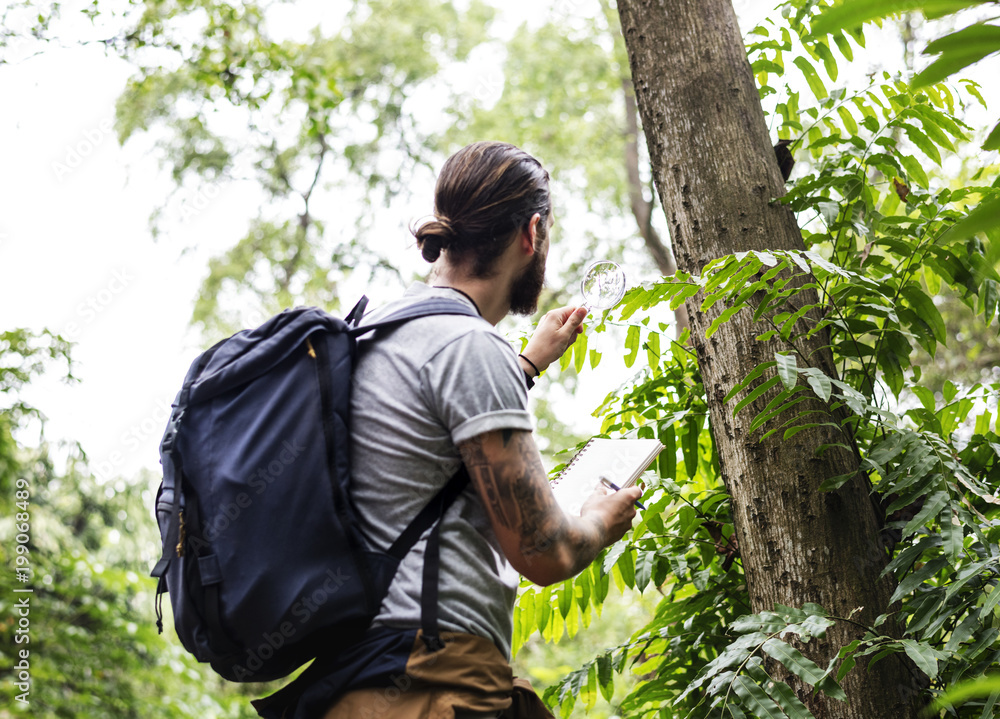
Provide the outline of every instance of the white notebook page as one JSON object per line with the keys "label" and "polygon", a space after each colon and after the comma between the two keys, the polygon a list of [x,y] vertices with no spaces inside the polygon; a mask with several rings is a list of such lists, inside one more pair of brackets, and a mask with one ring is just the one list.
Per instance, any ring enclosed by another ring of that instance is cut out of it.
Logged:
{"label": "white notebook page", "polygon": [[552,483],[553,491],[557,501],[568,514],[578,515],[582,506],[593,493],[603,477],[623,489],[633,484],[664,447],[657,439],[620,439],[592,438]]}

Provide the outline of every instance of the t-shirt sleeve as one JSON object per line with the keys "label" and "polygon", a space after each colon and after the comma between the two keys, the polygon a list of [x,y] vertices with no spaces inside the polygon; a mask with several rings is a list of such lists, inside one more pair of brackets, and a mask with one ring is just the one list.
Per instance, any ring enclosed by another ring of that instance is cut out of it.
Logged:
{"label": "t-shirt sleeve", "polygon": [[527,409],[527,390],[523,373],[516,360],[516,354],[505,340],[492,332],[476,330],[467,333],[449,343],[421,369],[421,385],[427,401],[448,429],[454,443],[458,444],[483,433],[499,429],[533,430],[531,417]]}

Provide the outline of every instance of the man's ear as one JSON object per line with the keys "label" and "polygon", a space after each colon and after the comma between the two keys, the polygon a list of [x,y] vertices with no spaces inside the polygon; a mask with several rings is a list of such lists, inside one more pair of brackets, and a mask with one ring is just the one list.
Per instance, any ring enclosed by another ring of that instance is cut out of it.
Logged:
{"label": "man's ear", "polygon": [[541,217],[539,213],[535,213],[531,218],[527,226],[521,234],[520,239],[523,249],[528,256],[533,255],[538,249],[538,227]]}

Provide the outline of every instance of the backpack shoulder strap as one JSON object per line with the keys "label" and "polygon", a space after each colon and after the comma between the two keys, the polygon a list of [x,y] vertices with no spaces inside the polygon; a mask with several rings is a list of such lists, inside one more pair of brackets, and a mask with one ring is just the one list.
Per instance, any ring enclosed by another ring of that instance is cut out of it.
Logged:
{"label": "backpack shoulder strap", "polygon": [[[384,318],[371,324],[358,327],[352,327],[348,331],[351,336],[356,337],[374,330],[399,325],[416,318],[435,315],[460,315],[481,318],[477,311],[462,302],[440,298],[436,298],[415,303],[390,314]],[[356,314],[352,309],[351,315]]]}
{"label": "backpack shoulder strap", "polygon": [[397,560],[401,561],[427,529],[442,516],[470,482],[470,477],[464,463],[459,469],[449,480],[441,490],[429,501],[386,552]]}

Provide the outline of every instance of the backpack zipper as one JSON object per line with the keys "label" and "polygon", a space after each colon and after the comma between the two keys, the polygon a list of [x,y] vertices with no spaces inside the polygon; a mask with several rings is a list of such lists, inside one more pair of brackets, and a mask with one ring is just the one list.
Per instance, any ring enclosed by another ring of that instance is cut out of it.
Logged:
{"label": "backpack zipper", "polygon": [[308,353],[311,358],[316,359],[317,356],[309,338],[306,336],[306,342],[308,349]]}
{"label": "backpack zipper", "polygon": [[177,557],[183,557],[184,553],[184,545],[186,537],[185,525],[183,513],[183,509],[179,513],[179,540],[176,549]]}

